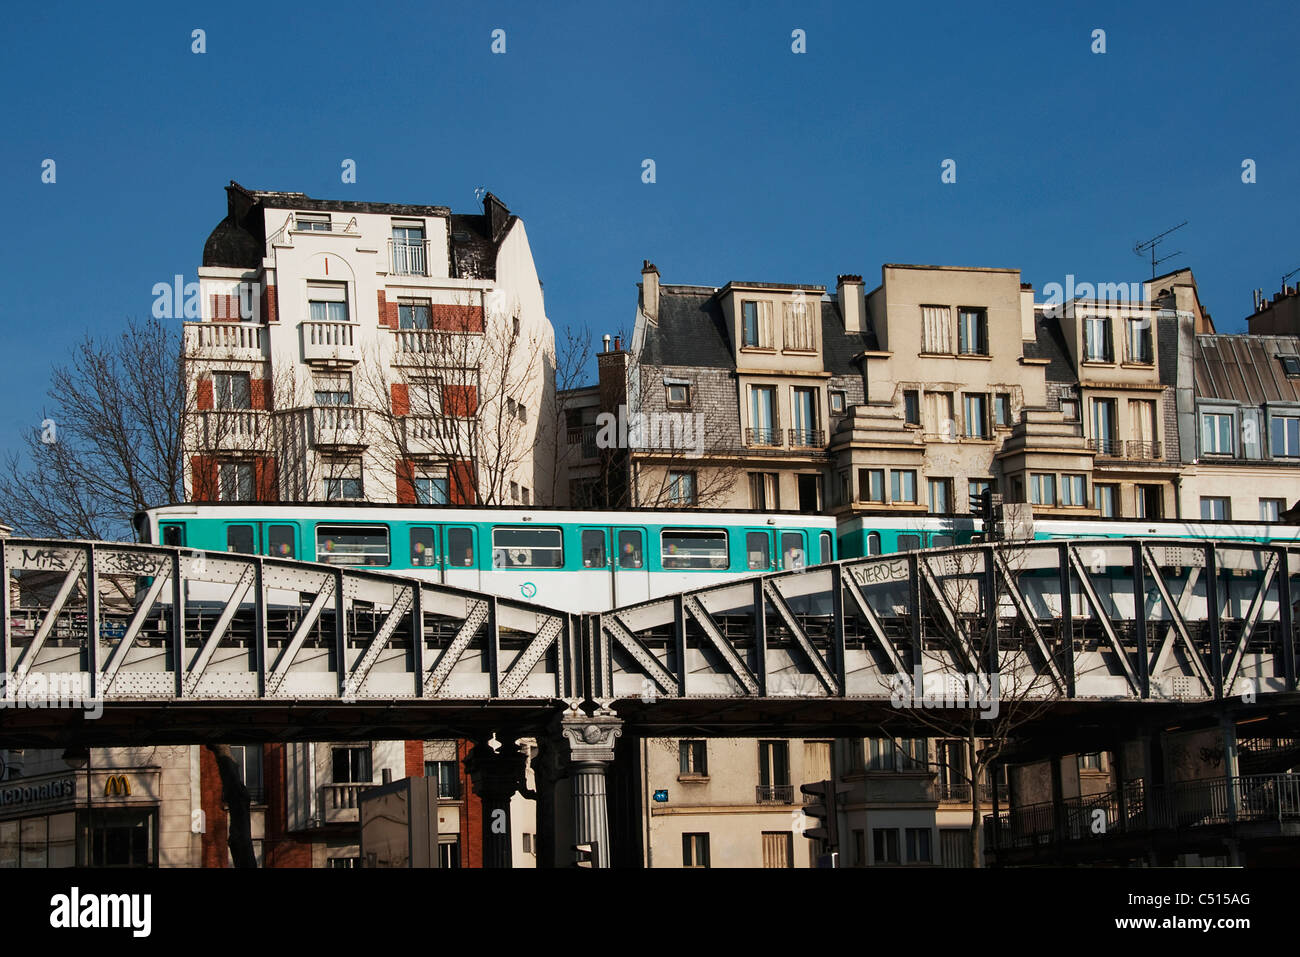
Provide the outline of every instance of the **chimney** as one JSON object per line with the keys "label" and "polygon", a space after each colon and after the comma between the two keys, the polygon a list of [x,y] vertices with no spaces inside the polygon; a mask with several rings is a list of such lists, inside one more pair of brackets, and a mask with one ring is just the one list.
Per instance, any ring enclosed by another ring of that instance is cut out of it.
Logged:
{"label": "chimney", "polygon": [[614,343],[614,349],[617,353],[622,351],[621,336],[615,336]]}
{"label": "chimney", "polygon": [[643,260],[642,279],[642,310],[651,322],[657,322],[659,307],[659,273],[656,266],[647,260]]}
{"label": "chimney", "polygon": [[837,279],[837,295],[839,307],[844,320],[846,332],[861,333],[865,331],[865,304],[863,279],[860,275],[839,275]]}

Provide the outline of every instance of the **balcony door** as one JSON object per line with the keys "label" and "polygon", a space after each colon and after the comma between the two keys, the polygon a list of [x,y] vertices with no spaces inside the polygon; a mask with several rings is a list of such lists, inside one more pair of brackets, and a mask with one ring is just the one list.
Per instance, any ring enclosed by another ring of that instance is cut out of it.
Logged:
{"label": "balcony door", "polygon": [[764,799],[771,801],[787,800],[790,788],[788,751],[788,742],[780,740],[759,741],[759,784],[764,793]]}
{"label": "balcony door", "polygon": [[751,390],[751,427],[753,431],[752,444],[761,445],[774,445],[779,444],[776,431],[777,426],[775,396],[775,388],[768,386],[753,386]]}
{"label": "balcony door", "polygon": [[818,428],[817,409],[817,390],[809,388],[794,388],[792,394],[792,427],[794,431],[793,445],[807,447],[821,445],[816,434]]}
{"label": "balcony door", "polygon": [[1155,402],[1148,400],[1131,400],[1129,404],[1130,422],[1130,437],[1137,447],[1131,451],[1129,457],[1155,458],[1156,429]]}
{"label": "balcony door", "polygon": [[1108,454],[1115,454],[1118,432],[1115,399],[1093,399],[1093,434],[1096,441],[1098,451]]}

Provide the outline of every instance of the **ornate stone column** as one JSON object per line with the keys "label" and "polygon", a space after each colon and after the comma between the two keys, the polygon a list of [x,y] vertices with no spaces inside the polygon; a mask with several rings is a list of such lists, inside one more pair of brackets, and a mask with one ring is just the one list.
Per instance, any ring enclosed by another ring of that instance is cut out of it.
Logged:
{"label": "ornate stone column", "polygon": [[603,713],[590,716],[568,713],[560,719],[560,731],[568,744],[573,798],[574,844],[596,844],[595,860],[598,868],[609,868],[611,859],[609,817],[606,787],[606,768],[614,757],[614,742],[622,733],[622,720],[611,714]]}
{"label": "ornate stone column", "polygon": [[510,824],[510,800],[515,793],[526,788],[525,772],[526,757],[512,740],[504,740],[496,752],[484,741],[477,742],[465,761],[466,769],[470,776],[473,790],[482,802],[482,842],[483,864],[484,868],[509,868],[513,866]]}

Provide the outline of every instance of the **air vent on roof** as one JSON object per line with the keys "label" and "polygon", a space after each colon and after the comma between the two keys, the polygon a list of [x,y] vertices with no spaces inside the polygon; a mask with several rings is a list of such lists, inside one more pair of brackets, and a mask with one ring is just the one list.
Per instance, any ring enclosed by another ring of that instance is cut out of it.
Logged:
{"label": "air vent on roof", "polygon": [[471,237],[469,232],[464,230],[458,230],[453,232],[452,237],[454,241],[463,243],[465,242],[469,242]]}

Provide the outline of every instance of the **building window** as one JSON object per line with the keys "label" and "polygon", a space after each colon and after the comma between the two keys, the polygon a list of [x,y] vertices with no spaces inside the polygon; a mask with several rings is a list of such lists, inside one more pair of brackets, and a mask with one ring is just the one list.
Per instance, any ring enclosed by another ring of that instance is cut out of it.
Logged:
{"label": "building window", "polygon": [[885,473],[884,469],[858,469],[859,481],[859,500],[869,502],[884,502],[884,479]]}
{"label": "building window", "polygon": [[899,852],[898,831],[894,828],[872,828],[874,864],[899,864]]}
{"label": "building window", "polygon": [[841,470],[838,474],[839,479],[838,486],[838,504],[849,504],[851,495],[850,475],[848,470]]}
{"label": "building window", "polygon": [[457,869],[461,867],[459,841],[458,838],[447,842],[439,842],[440,866],[445,869]]}
{"label": "building window", "polygon": [[866,852],[865,833],[864,829],[853,829],[851,833],[854,852],[853,861],[853,865],[857,867],[864,867],[868,865],[868,861]]}
{"label": "building window", "polygon": [[1136,507],[1136,514],[1138,518],[1157,519],[1163,518],[1163,506],[1164,502],[1163,489],[1162,485],[1140,484],[1135,487]]}
{"label": "building window", "polygon": [[219,468],[220,501],[253,501],[255,497],[254,465],[250,463],[222,463]]}
{"label": "building window", "polygon": [[905,425],[921,426],[919,390],[905,390],[903,394],[904,399]]}
{"label": "building window", "polygon": [[1286,507],[1285,499],[1269,498],[1262,498],[1259,500],[1260,516],[1260,520],[1267,522],[1276,522],[1280,520],[1280,514]]}
{"label": "building window", "polygon": [[1119,450],[1117,411],[1117,404],[1115,399],[1094,399],[1093,404],[1093,430],[1096,449],[1101,455],[1117,455]]}
{"label": "building window", "polygon": [[1054,506],[1056,502],[1056,476],[1051,473],[1031,473],[1030,478],[1031,504]]}
{"label": "building window", "polygon": [[1099,512],[1102,517],[1119,518],[1118,497],[1118,486],[1111,484],[1094,484],[1093,488],[1094,494],[1094,506]]}
{"label": "building window", "polygon": [[431,330],[431,299],[398,299],[399,329]]}
{"label": "building window", "polygon": [[449,503],[449,481],[446,475],[417,475],[413,481],[416,503],[426,505],[445,505]]}
{"label": "building window", "polygon": [[751,507],[761,511],[776,510],[780,509],[779,496],[779,473],[749,473],[749,478],[751,501]]}
{"label": "building window", "polygon": [[772,348],[771,321],[771,302],[744,301],[742,305],[742,346],[750,348]]}
{"label": "building window", "polygon": [[891,502],[898,503],[915,504],[917,500],[916,475],[914,470],[896,470],[891,470]]}
{"label": "building window", "polygon": [[214,372],[212,376],[214,389],[214,402],[216,410],[245,410],[251,408],[250,374],[241,372]]}
{"label": "building window", "polygon": [[790,788],[788,750],[788,742],[784,740],[764,740],[758,742],[759,754],[759,781],[760,797],[765,800],[774,801],[787,801],[793,797]]}
{"label": "building window", "polygon": [[334,322],[348,322],[348,308],[346,283],[308,283],[307,291],[308,295],[309,319],[315,322],[327,321]]}
{"label": "building window", "polygon": [[1128,362],[1143,364],[1153,364],[1153,355],[1150,318],[1131,318],[1126,321],[1127,331]]}
{"label": "building window", "polygon": [[231,745],[230,749],[231,757],[235,764],[241,781],[249,792],[251,803],[260,804],[264,801],[263,778],[263,753],[261,745],[241,746]]}
{"label": "building window", "polygon": [[319,375],[313,376],[313,386],[314,404],[321,407],[330,406],[351,406],[353,402],[351,379],[350,373],[338,373],[340,374]]}
{"label": "building window", "polygon": [[1098,752],[1078,754],[1078,770],[1102,770],[1101,752]]}
{"label": "building window", "polygon": [[690,385],[679,383],[673,383],[666,386],[666,403],[669,408],[689,408],[690,404]]}
{"label": "building window", "polygon": [[1300,356],[1290,355],[1279,355],[1278,358],[1283,368],[1284,374],[1287,378],[1300,378]]}
{"label": "building window", "polygon": [[1225,521],[1230,519],[1230,499],[1226,497],[1210,497],[1202,496],[1200,502],[1201,519],[1206,520],[1218,520]]}
{"label": "building window", "polygon": [[1109,317],[1092,316],[1085,318],[1085,361],[1114,362],[1114,355],[1111,334],[1111,321]]}
{"label": "building window", "polygon": [[694,472],[687,472],[669,471],[667,479],[668,500],[671,505],[692,506],[696,504],[696,477]]}
{"label": "building window", "polygon": [[331,228],[331,220],[329,214],[294,213],[294,230],[299,231],[320,231],[329,232]]}
{"label": "building window", "polygon": [[789,831],[762,831],[763,863],[763,868],[793,868],[793,833]]}
{"label": "building window", "polygon": [[685,775],[692,775],[707,776],[707,742],[703,740],[679,741],[679,773]]}
{"label": "building window", "polygon": [[982,498],[984,494],[992,489],[992,479],[968,479],[968,510],[974,514],[982,508]]}
{"label": "building window", "polygon": [[811,388],[794,388],[791,395],[792,427],[791,445],[801,447],[818,447],[824,445],[818,426],[818,390]]}
{"label": "building window", "polygon": [[892,771],[895,767],[895,750],[893,738],[868,738],[866,742],[867,758],[866,771]]}
{"label": "building window", "polygon": [[780,444],[780,435],[776,415],[776,389],[770,386],[753,386],[750,391],[751,397],[751,424],[750,445],[773,446]]}
{"label": "building window", "polygon": [[427,265],[425,232],[423,224],[399,224],[395,223],[392,228],[393,264],[393,272],[398,275],[427,275]]}
{"label": "building window", "polygon": [[1232,413],[1202,413],[1202,454],[1234,455],[1234,417]]}
{"label": "building window", "polygon": [[845,414],[847,407],[847,397],[845,392],[840,390],[829,390],[828,397],[830,413],[833,415],[841,415]]}
{"label": "building window", "polygon": [[1004,393],[999,393],[995,395],[994,408],[995,425],[998,427],[1010,427],[1012,423],[1011,420],[1011,398],[1010,394]]}
{"label": "building window", "polygon": [[1085,476],[1080,474],[1062,474],[1061,479],[1061,504],[1070,507],[1083,507],[1087,505],[1086,492],[1086,483]]}
{"label": "building window", "polygon": [[907,864],[932,863],[931,844],[931,830],[927,828],[906,828],[905,832],[907,860]]}
{"label": "building window", "polygon": [[1075,398],[1062,398],[1060,401],[1060,408],[1064,421],[1075,422],[1079,421],[1079,400]]}
{"label": "building window", "polygon": [[327,464],[326,468],[332,473],[323,479],[325,501],[352,500],[361,500],[364,496],[360,459],[351,459]]}
{"label": "building window", "polygon": [[947,478],[933,478],[928,481],[930,513],[935,514],[949,514],[952,510],[952,480]]}
{"label": "building window", "polygon": [[683,867],[690,868],[709,868],[709,833],[684,833],[682,837],[683,859]]}
{"label": "building window", "polygon": [[436,779],[439,799],[458,800],[460,796],[460,786],[458,772],[458,766],[456,761],[425,761],[425,778]]}
{"label": "building window", "polygon": [[371,749],[368,745],[359,747],[333,747],[332,752],[332,783],[338,784],[359,783],[370,783],[373,778],[371,759]]}
{"label": "building window", "polygon": [[811,307],[805,298],[783,304],[784,330],[783,350],[789,351],[815,352],[817,347],[814,317],[817,310]]}
{"label": "building window", "polygon": [[922,352],[932,354],[952,354],[951,327],[951,311],[949,306],[922,306]]}
{"label": "building window", "polygon": [[1271,448],[1273,457],[1291,457],[1300,456],[1300,416],[1288,415],[1270,415]]}
{"label": "building window", "polygon": [[970,438],[987,439],[990,434],[988,415],[988,396],[984,394],[964,394],[965,435]]}
{"label": "building window", "polygon": [[958,310],[959,322],[959,353],[965,355],[989,355],[987,323],[987,315],[985,309],[963,308]]}

